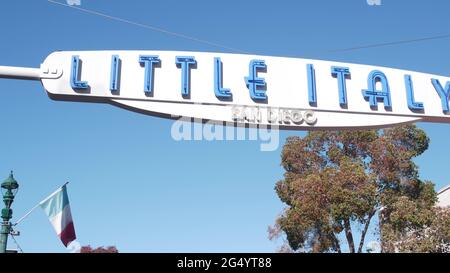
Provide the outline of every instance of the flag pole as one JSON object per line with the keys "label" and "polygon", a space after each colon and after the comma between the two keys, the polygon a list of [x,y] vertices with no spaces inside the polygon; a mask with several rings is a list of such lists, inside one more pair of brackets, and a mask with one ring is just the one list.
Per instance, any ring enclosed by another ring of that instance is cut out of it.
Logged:
{"label": "flag pole", "polygon": [[40,204],[39,203],[36,205],[23,216],[15,223],[11,226],[16,226],[18,224],[30,214],[38,207],[39,207]]}
{"label": "flag pole", "polygon": [[[41,203],[47,199],[48,199],[48,197],[44,199],[37,204],[31,209],[15,223],[11,226],[15,226],[17,225],[22,221],[37,208],[39,207]],[[65,182],[65,183],[53,192],[49,197],[53,195],[53,193],[54,193],[60,189],[68,184],[70,182]]]}

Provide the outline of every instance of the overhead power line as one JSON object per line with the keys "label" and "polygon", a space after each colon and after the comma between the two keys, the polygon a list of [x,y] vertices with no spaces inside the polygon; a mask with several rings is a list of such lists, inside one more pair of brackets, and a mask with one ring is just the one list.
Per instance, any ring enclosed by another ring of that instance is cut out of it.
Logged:
{"label": "overhead power line", "polygon": [[[141,23],[100,12],[90,9],[88,9],[73,5],[69,5],[55,0],[46,0],[50,3],[59,5],[80,11],[82,12],[112,20],[128,24],[173,36],[184,39],[232,51],[238,53],[251,54],[251,53],[237,48],[231,47],[207,40],[198,38],[184,34],[167,30],[162,28],[146,24]],[[354,51],[358,50],[375,48],[398,45],[415,43],[419,42],[443,39],[447,39],[450,38],[450,34],[444,34],[446,35],[441,35],[419,38],[410,39],[387,42],[364,45],[345,48],[330,50],[321,53],[334,53]]]}
{"label": "overhead power line", "polygon": [[235,48],[224,45],[214,42],[198,38],[184,34],[171,31],[158,27],[133,21],[110,15],[93,10],[79,7],[74,5],[70,5],[56,1],[52,0],[47,0],[48,2],[70,8],[90,14],[98,16],[112,20],[128,24],[143,28],[162,33],[189,40],[200,43],[229,50],[234,52],[243,53],[248,53],[248,52]]}
{"label": "overhead power line", "polygon": [[397,45],[414,43],[433,40],[444,39],[450,38],[450,34],[446,34],[448,35],[443,35],[435,36],[420,38],[404,40],[396,41],[381,43],[372,44],[359,46],[346,48],[338,49],[334,50],[330,50],[330,52],[339,52],[352,51],[356,50],[373,48],[391,46]]}

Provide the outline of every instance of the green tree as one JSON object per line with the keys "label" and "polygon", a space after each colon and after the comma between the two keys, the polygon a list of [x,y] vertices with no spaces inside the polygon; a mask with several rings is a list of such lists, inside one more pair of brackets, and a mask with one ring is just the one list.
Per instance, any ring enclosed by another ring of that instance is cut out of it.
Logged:
{"label": "green tree", "polygon": [[[269,227],[269,239],[285,234],[289,248],[284,247],[283,251],[342,252],[342,243],[346,243],[350,252],[362,252],[366,235],[373,219],[378,216],[379,220],[378,232],[380,237],[382,251],[397,251],[406,250],[399,246],[410,234],[434,225],[434,229],[428,229],[430,233],[441,234],[441,241],[445,241],[447,234],[436,225],[438,217],[449,220],[448,215],[438,215],[438,210],[434,208],[436,198],[433,183],[419,180],[418,169],[412,159],[421,154],[428,148],[429,140],[424,131],[413,125],[407,125],[381,130],[349,131],[311,131],[303,138],[295,136],[288,138],[282,152],[282,165],[285,170],[284,179],[276,183],[275,189],[279,197],[287,206],[277,219],[274,227]],[[429,248],[414,248],[412,241],[408,246],[410,250],[429,251]],[[355,229],[359,229],[359,238],[355,238]]]}
{"label": "green tree", "polygon": [[413,202],[404,197],[400,197],[393,205],[393,209],[391,215],[390,220],[381,227],[385,243],[384,250],[388,252],[426,252],[435,253],[450,252],[450,209],[446,208],[427,207],[422,207],[421,202]]}

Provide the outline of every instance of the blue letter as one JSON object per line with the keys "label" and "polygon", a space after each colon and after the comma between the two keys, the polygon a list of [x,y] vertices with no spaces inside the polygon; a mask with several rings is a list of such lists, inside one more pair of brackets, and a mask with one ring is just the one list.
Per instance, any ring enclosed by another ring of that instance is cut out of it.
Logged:
{"label": "blue letter", "polygon": [[342,107],[346,107],[347,105],[347,97],[346,82],[345,80],[351,76],[351,74],[349,68],[345,67],[338,67],[332,66],[331,71],[332,75],[336,77],[338,81],[339,102]]}
{"label": "blue letter", "polygon": [[145,65],[145,69],[144,92],[150,94],[152,93],[153,85],[153,77],[154,65],[156,64],[160,64],[160,61],[159,56],[155,55],[141,55],[140,54],[139,59],[140,64],[144,64]]}
{"label": "blue letter", "polygon": [[443,89],[441,84],[440,84],[439,80],[435,79],[433,79],[431,80],[434,87],[441,99],[442,108],[444,112],[446,112],[450,111],[448,101],[450,93],[450,82],[449,80],[446,84],[445,90]]}
{"label": "blue letter", "polygon": [[88,82],[80,80],[80,63],[79,56],[75,55],[73,57],[72,55],[71,74],[70,79],[71,87],[74,89],[88,89],[89,87]]}
{"label": "blue letter", "polygon": [[182,91],[181,89],[182,96],[189,96],[190,90],[190,66],[196,64],[195,58],[194,57],[186,56],[177,56],[176,58],[176,62],[177,66],[180,66],[182,71],[182,80],[181,85]]}
{"label": "blue letter", "polygon": [[412,82],[411,77],[410,75],[406,75],[404,76],[406,89],[407,97],[408,108],[413,111],[423,111],[424,109],[424,104],[421,102],[416,102],[414,96],[414,91]]}
{"label": "blue letter", "polygon": [[309,103],[311,106],[315,106],[317,103],[316,87],[315,70],[313,64],[307,64],[308,85],[308,93]]}
{"label": "blue letter", "polygon": [[[362,91],[364,98],[369,101],[370,107],[374,108],[378,108],[378,100],[382,100],[384,104],[384,107],[388,109],[392,107],[391,101],[390,92],[388,81],[384,73],[378,70],[374,70],[369,74],[368,79],[368,89]],[[382,86],[382,90],[376,90],[376,83],[381,81]]]}
{"label": "blue letter", "polygon": [[230,99],[232,96],[230,89],[224,88],[222,86],[222,63],[220,58],[216,57],[215,59],[214,57],[214,91],[217,98],[222,99]]}
{"label": "blue letter", "polygon": [[118,90],[119,88],[119,68],[121,60],[120,59],[118,55],[113,55],[111,59],[111,63],[110,82],[110,90],[113,92]]}
{"label": "blue letter", "polygon": [[267,67],[264,60],[251,60],[249,66],[249,76],[245,78],[246,85],[250,92],[250,97],[254,100],[267,100],[267,95],[265,94],[265,90],[261,90],[261,88],[265,88],[266,84],[265,79],[263,78],[258,78],[257,74],[259,70],[265,70],[268,68]]}

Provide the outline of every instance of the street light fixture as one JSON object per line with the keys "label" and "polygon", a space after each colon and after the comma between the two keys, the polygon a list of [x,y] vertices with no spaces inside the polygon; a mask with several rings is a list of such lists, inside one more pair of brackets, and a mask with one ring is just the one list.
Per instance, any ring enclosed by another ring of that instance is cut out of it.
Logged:
{"label": "street light fixture", "polygon": [[3,219],[1,227],[0,238],[0,253],[6,253],[8,235],[10,234],[11,230],[11,224],[9,221],[12,217],[12,212],[11,205],[14,200],[14,198],[17,193],[19,186],[18,182],[14,179],[12,170],[9,176],[1,185],[1,189],[5,206],[1,212],[1,218]]}

